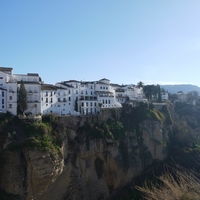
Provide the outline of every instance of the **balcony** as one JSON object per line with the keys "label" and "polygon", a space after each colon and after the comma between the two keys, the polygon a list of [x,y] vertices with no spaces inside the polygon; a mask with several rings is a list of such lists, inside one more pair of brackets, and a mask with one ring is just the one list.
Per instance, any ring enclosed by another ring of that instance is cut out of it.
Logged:
{"label": "balcony", "polygon": [[90,101],[97,100],[97,97],[95,96],[82,96],[81,95],[80,100],[86,100]]}

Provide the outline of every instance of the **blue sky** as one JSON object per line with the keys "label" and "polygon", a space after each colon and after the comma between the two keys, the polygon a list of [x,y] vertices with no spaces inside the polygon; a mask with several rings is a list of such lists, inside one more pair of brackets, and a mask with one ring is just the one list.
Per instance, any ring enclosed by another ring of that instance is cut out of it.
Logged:
{"label": "blue sky", "polygon": [[200,86],[200,1],[198,0],[79,0],[0,0],[0,66],[9,67],[14,67],[14,73],[21,74],[32,72],[38,73],[46,83],[55,83],[59,81],[74,79],[87,81],[98,80],[104,77],[110,79],[112,83],[126,84],[131,83],[135,84],[141,80],[146,84],[184,83],[193,84]]}

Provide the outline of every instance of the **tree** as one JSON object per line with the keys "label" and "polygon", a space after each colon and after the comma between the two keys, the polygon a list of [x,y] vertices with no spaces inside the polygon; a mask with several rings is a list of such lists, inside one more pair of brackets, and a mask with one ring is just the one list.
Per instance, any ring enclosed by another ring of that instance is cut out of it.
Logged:
{"label": "tree", "polygon": [[144,88],[145,97],[149,100],[153,99],[152,98],[153,93],[154,95],[154,87],[156,86],[152,85],[145,85]]}
{"label": "tree", "polygon": [[176,102],[174,101],[178,100],[178,94],[173,94],[169,93],[169,100],[173,102]]}
{"label": "tree", "polygon": [[196,91],[190,91],[192,92],[188,92],[187,95],[187,99],[189,102],[196,101],[199,99],[199,93]]}
{"label": "tree", "polygon": [[17,103],[18,107],[18,112],[20,112],[24,114],[24,112],[27,108],[28,107],[27,102],[27,94],[23,80],[22,82],[21,80],[20,87],[18,90],[18,99]]}
{"label": "tree", "polygon": [[161,92],[160,85],[157,85],[158,95],[158,101],[157,99],[158,103],[160,103],[162,102]]}
{"label": "tree", "polygon": [[137,83],[137,87],[139,88],[143,88],[144,87],[144,83],[141,81]]}
{"label": "tree", "polygon": [[76,96],[75,105],[75,111],[78,112],[78,98]]}

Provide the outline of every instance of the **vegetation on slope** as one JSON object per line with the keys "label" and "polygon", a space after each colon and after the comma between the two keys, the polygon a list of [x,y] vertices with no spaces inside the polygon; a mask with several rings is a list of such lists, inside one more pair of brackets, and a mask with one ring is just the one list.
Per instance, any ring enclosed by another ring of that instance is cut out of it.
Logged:
{"label": "vegetation on slope", "polygon": [[0,118],[0,141],[1,147],[5,144],[6,140],[8,144],[6,150],[12,151],[19,150],[23,148],[32,149],[36,149],[44,151],[48,151],[56,153],[58,153],[61,146],[62,140],[60,136],[61,135],[60,130],[60,128],[58,128],[59,124],[57,122],[58,118],[51,116],[44,116],[43,121],[39,122],[27,122],[20,119],[7,113],[8,114],[1,115]]}
{"label": "vegetation on slope", "polygon": [[199,174],[185,169],[183,170],[178,169],[176,170],[172,170],[171,172],[168,170],[162,175],[157,179],[155,183],[146,181],[142,187],[136,187],[137,189],[143,193],[143,195],[144,199],[151,200],[175,200],[173,199],[180,200],[199,200],[200,194],[200,179]]}
{"label": "vegetation on slope", "polygon": [[86,126],[81,127],[80,131],[85,131],[87,132],[87,136],[91,139],[98,139],[103,138],[112,139],[116,141],[117,141],[123,137],[127,135],[127,133],[124,127],[120,121],[116,121],[112,119],[109,119],[108,121],[101,123],[96,122],[94,123],[88,123],[84,125]]}

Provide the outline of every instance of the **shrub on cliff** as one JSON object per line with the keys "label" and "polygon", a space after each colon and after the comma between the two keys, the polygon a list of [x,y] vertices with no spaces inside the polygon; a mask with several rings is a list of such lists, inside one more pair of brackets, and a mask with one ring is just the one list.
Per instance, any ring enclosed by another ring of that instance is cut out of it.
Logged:
{"label": "shrub on cliff", "polygon": [[86,132],[89,137],[89,138],[94,139],[106,138],[116,140],[114,141],[118,141],[121,138],[125,136],[126,136],[127,133],[126,130],[123,125],[120,121],[114,121],[113,119],[109,119],[107,122],[101,123],[96,122],[96,123],[85,124],[79,131],[84,132],[82,131]]}
{"label": "shrub on cliff", "polygon": [[168,114],[167,112],[165,113],[162,112],[158,110],[151,106],[149,108],[147,103],[140,103],[137,107],[133,107],[129,105],[125,105],[123,106],[123,110],[121,118],[121,121],[125,127],[129,130],[132,130],[136,128],[142,121],[149,120],[155,120],[161,122],[165,121]]}
{"label": "shrub on cliff", "polygon": [[36,149],[47,151],[57,151],[59,150],[59,146],[56,143],[56,139],[52,134],[52,128],[49,124],[41,123],[36,123],[34,124],[28,125],[26,131],[28,139],[28,140],[25,145],[27,148],[31,148]]}

